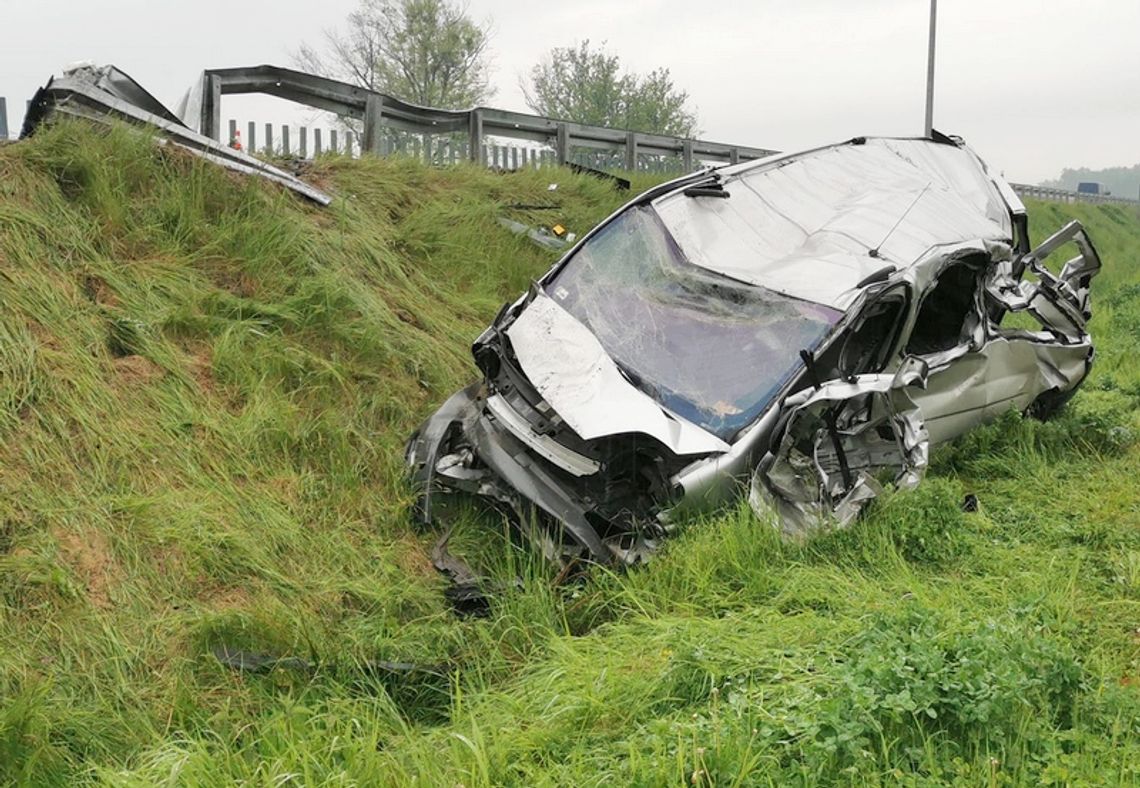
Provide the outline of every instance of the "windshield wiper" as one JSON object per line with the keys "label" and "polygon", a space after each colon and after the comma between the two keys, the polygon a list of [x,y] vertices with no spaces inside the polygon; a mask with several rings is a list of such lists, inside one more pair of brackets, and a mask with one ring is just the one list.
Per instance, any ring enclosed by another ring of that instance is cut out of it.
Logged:
{"label": "windshield wiper", "polygon": [[730,197],[730,193],[724,189],[723,185],[718,183],[705,186],[696,186],[687,188],[682,192],[685,197],[711,197],[724,199]]}

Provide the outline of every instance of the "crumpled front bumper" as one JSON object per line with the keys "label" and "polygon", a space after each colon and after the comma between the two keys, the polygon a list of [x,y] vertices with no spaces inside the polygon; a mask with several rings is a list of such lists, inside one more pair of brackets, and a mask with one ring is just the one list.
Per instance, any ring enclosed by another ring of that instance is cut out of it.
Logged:
{"label": "crumpled front bumper", "polygon": [[423,523],[431,523],[442,496],[452,492],[464,492],[484,498],[510,513],[517,526],[549,559],[562,563],[578,558],[609,564],[622,552],[607,544],[587,519],[588,506],[517,438],[498,423],[486,407],[487,393],[485,383],[475,383],[453,394],[433,416],[429,418],[409,440],[405,458],[420,494],[415,513]]}

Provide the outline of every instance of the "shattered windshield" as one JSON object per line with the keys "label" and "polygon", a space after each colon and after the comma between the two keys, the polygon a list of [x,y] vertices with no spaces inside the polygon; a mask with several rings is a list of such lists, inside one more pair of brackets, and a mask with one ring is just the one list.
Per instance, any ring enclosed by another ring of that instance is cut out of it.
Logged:
{"label": "shattered windshield", "polygon": [[841,316],[838,311],[729,278],[688,262],[651,207],[643,206],[628,210],[588,241],[547,284],[547,294],[588,327],[631,381],[670,410],[726,440],[757,417],[767,407],[785,382],[801,368],[800,350],[815,348]]}

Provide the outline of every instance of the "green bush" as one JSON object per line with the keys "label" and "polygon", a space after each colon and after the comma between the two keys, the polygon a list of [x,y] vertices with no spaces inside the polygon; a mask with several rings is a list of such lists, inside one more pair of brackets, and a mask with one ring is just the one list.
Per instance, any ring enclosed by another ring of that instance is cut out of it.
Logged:
{"label": "green bush", "polygon": [[1071,647],[1008,619],[956,625],[936,612],[918,607],[900,613],[876,616],[847,648],[847,657],[828,668],[836,687],[830,696],[810,698],[811,704],[795,709],[795,724],[784,732],[798,741],[799,756],[815,771],[824,763],[837,772],[865,761],[865,754],[889,750],[896,754],[896,764],[922,771],[931,745],[971,759],[981,752],[1005,752],[1016,743],[1024,750],[1037,750],[1056,728],[1070,727],[1079,694],[1085,685],[1085,674]]}

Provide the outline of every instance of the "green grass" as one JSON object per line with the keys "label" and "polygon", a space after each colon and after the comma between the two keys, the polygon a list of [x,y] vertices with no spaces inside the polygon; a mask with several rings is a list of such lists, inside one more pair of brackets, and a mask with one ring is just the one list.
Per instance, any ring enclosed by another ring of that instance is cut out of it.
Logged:
{"label": "green grass", "polygon": [[[1057,419],[1044,425],[1011,415],[936,452],[930,476],[917,491],[883,499],[853,529],[792,546],[743,505],[687,526],[649,568],[618,574],[597,570],[582,584],[553,588],[551,569],[505,539],[503,523],[475,510],[464,512],[456,548],[501,577],[523,576],[523,588],[497,598],[489,619],[460,621],[449,613],[428,557],[433,535],[412,529],[402,471],[402,441],[450,392],[474,376],[468,345],[499,308],[548,267],[553,257],[498,226],[496,217],[558,221],[581,235],[623,199],[604,182],[562,171],[500,175],[469,167],[433,170],[408,160],[319,161],[310,177],[338,195],[330,209],[162,148],[131,132],[64,124],[0,151],[0,782],[46,784],[465,784],[1101,784],[1140,780],[1140,450],[1134,442],[1140,396],[1140,215],[1120,206],[1031,204],[1031,222],[1039,238],[1075,215],[1088,225],[1107,266],[1095,289],[1097,364],[1085,388]],[[239,675],[212,655],[219,645],[310,660],[315,668]],[[413,662],[428,669],[397,675],[376,667],[376,660]],[[518,213],[505,205],[559,202],[559,212]],[[958,506],[965,493],[978,495],[980,511],[966,514]]]}

